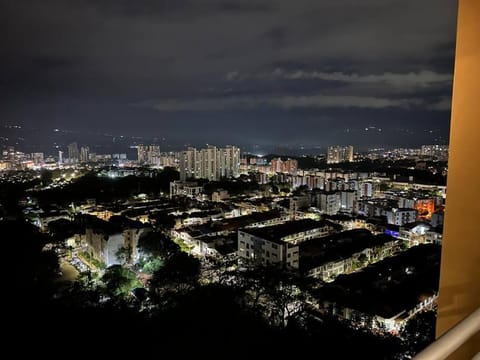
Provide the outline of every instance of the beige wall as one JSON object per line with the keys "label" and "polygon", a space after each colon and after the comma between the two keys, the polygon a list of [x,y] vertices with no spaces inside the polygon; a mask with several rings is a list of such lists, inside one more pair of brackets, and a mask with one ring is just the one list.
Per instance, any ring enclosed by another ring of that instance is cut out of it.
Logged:
{"label": "beige wall", "polygon": [[[439,311],[437,334],[442,334],[480,306],[480,151],[480,0],[459,0],[459,6],[452,114],[450,145],[449,174],[447,188],[447,200],[440,286]],[[471,359],[473,354],[480,351],[480,335],[453,355],[455,359]]]}

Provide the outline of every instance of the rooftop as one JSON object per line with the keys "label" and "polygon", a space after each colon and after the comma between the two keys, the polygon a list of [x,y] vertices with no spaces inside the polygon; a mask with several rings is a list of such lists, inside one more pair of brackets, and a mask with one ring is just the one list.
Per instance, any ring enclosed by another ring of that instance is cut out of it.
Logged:
{"label": "rooftop", "polygon": [[210,246],[214,248],[222,255],[228,255],[237,252],[237,235],[233,233],[234,234],[224,235],[210,236],[206,235],[199,238],[197,238]]}
{"label": "rooftop", "polygon": [[327,226],[340,230],[341,226],[338,225],[325,220],[321,221],[317,221],[310,219],[301,219],[303,220],[291,221],[287,222],[283,224],[265,227],[261,228],[243,229],[243,231],[249,234],[271,241],[280,241],[282,238],[299,233],[317,229]]}
{"label": "rooftop", "polygon": [[212,223],[212,228],[216,231],[235,231],[240,228],[248,226],[257,223],[275,219],[281,217],[281,213],[278,209],[265,212],[256,212],[248,215],[237,217],[221,219]]}
{"label": "rooftop", "polygon": [[361,252],[366,249],[378,247],[393,241],[398,241],[394,238],[385,234],[378,235],[374,235],[369,231],[365,229],[357,229],[348,231],[321,238],[312,239],[300,244],[300,271],[307,271],[333,261],[338,261],[350,258],[355,254]]}
{"label": "rooftop", "polygon": [[190,235],[190,236],[195,237],[207,234],[220,232],[231,231],[236,231],[240,228],[256,223],[275,219],[281,217],[281,212],[277,210],[271,210],[273,211],[254,213],[249,215],[231,218],[227,218],[205,224],[187,227],[186,230]]}
{"label": "rooftop", "polygon": [[420,221],[416,221],[414,222],[408,223],[401,226],[402,229],[406,229],[410,230],[413,229],[418,226],[422,226],[430,230],[432,227],[429,223]]}
{"label": "rooftop", "polygon": [[141,223],[121,216],[112,216],[109,221],[105,221],[98,218],[94,216],[88,215],[82,215],[76,217],[75,222],[80,228],[87,229],[93,229],[97,233],[104,233],[107,235],[111,235],[119,233],[127,229],[138,229],[147,227],[147,225]]}
{"label": "rooftop", "polygon": [[402,312],[411,310],[418,304],[420,299],[438,292],[438,281],[440,269],[440,261],[441,247],[433,244],[427,244],[414,247],[404,252],[372,265],[358,272],[347,275],[341,275],[333,282],[319,290],[320,298],[337,303],[337,305],[357,310],[365,314],[376,315],[386,318],[391,318]]}
{"label": "rooftop", "polygon": [[324,217],[326,220],[337,221],[349,221],[360,220],[364,220],[368,219],[364,216],[362,215],[353,215],[355,216],[348,214],[337,214],[333,215],[324,215]]}

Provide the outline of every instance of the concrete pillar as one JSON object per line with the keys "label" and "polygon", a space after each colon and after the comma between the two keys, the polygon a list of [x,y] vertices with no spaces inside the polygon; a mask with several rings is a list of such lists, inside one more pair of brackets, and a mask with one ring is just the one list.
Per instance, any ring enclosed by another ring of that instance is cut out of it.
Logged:
{"label": "concrete pillar", "polygon": [[[441,335],[475,310],[480,306],[480,0],[460,0],[459,5],[452,110],[449,168],[447,188],[447,197],[440,285],[437,336]],[[475,353],[480,352],[480,336],[477,336],[453,355],[451,359],[471,359]]]}

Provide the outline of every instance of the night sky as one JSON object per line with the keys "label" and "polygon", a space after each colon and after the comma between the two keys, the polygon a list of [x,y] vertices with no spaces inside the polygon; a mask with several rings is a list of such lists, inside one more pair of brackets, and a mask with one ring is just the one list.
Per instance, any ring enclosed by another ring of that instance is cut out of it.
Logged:
{"label": "night sky", "polygon": [[447,143],[456,23],[456,1],[448,0],[217,0],[44,0],[40,1],[0,0],[0,124],[43,129],[35,141],[48,143],[54,128],[66,129],[81,133],[105,132],[113,135],[157,137],[170,146],[232,143],[244,146],[321,146],[351,143],[361,148],[377,146],[412,146],[424,143]]}

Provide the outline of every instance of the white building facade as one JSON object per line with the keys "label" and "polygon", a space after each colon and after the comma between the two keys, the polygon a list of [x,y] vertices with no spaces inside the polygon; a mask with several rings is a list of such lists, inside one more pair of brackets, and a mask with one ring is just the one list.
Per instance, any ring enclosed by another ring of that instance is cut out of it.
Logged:
{"label": "white building facade", "polygon": [[224,148],[219,148],[209,145],[207,148],[198,150],[195,148],[191,147],[184,151],[180,155],[179,167],[180,173],[180,179],[185,180],[189,178],[208,179],[206,180],[215,181],[224,178],[238,177],[240,170],[240,148],[233,146],[228,146]]}

